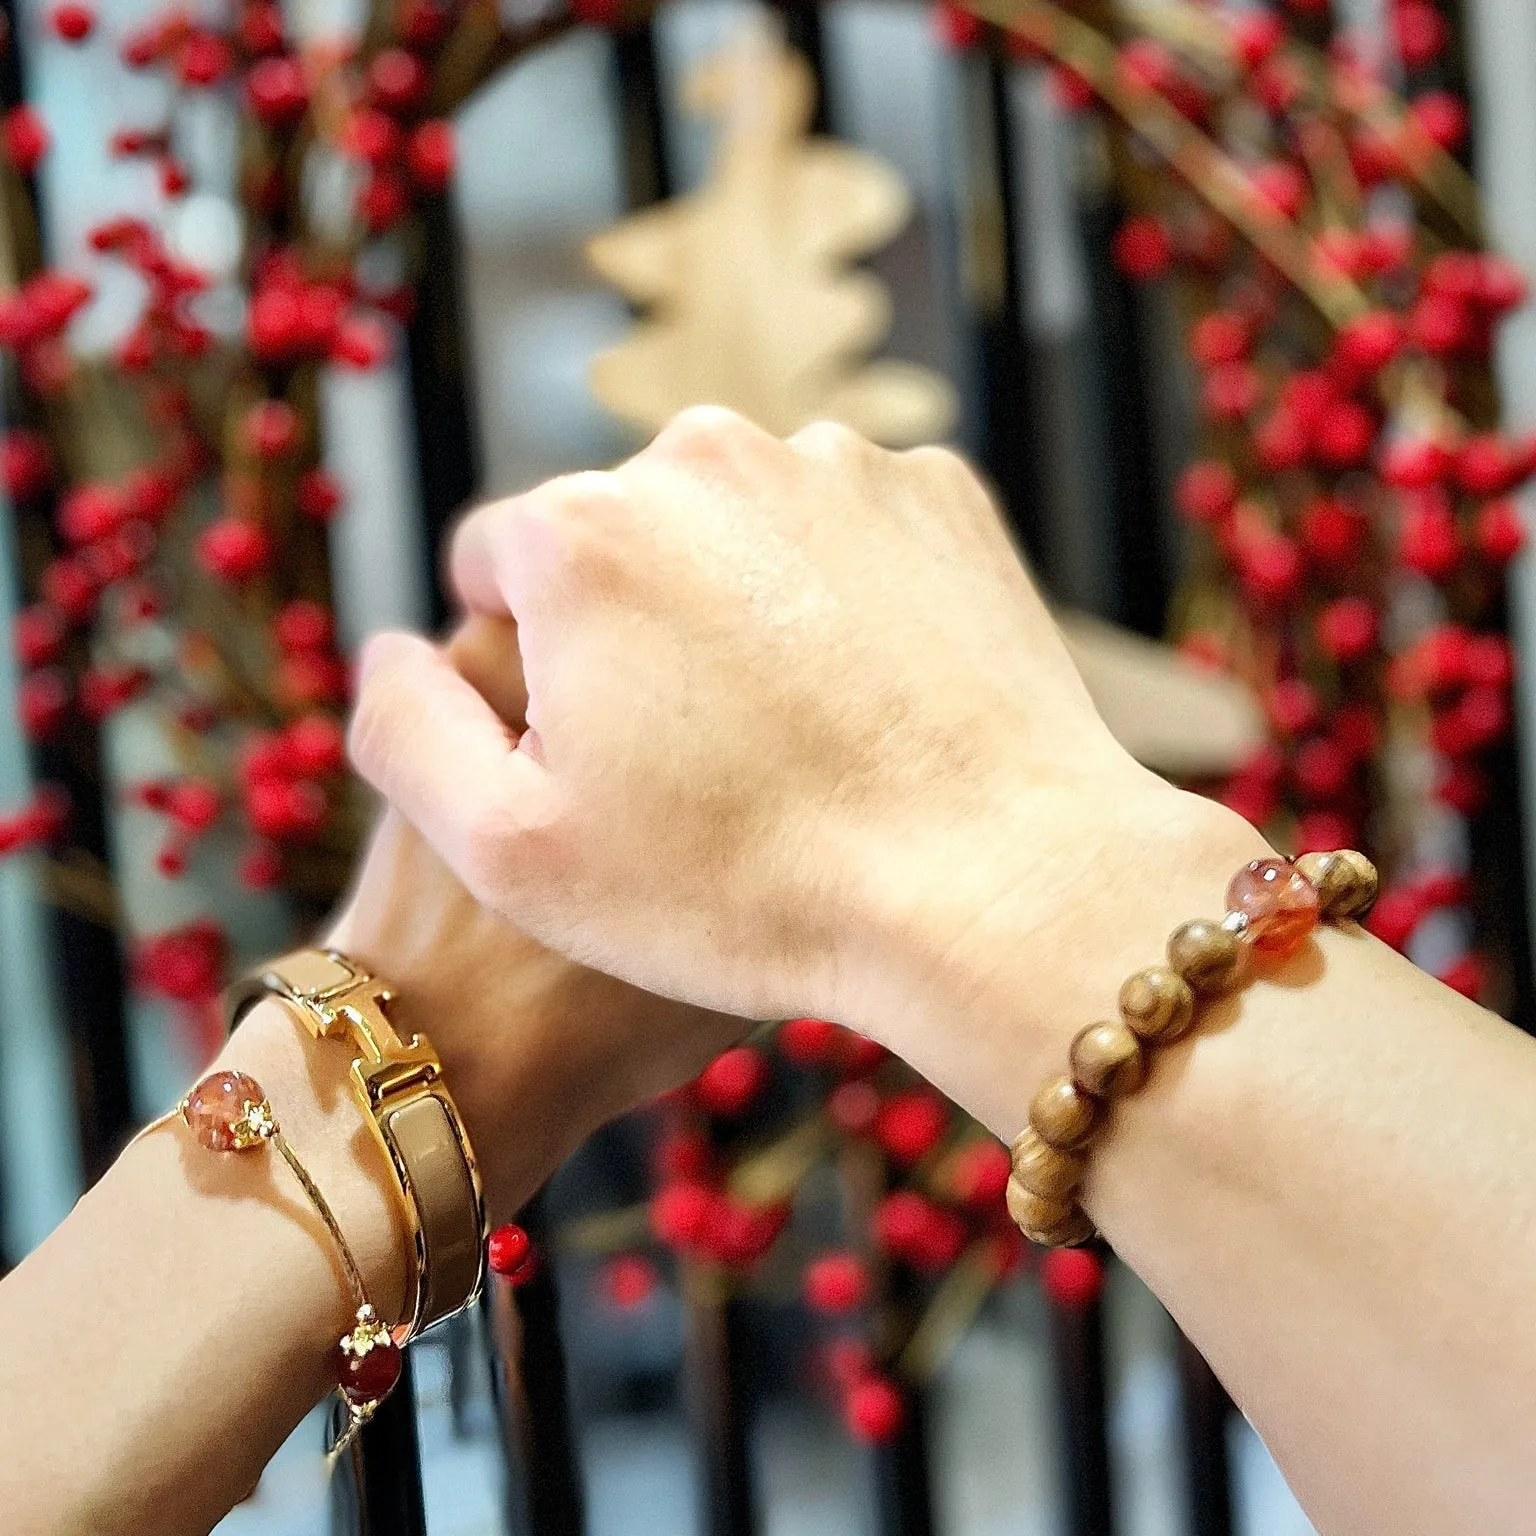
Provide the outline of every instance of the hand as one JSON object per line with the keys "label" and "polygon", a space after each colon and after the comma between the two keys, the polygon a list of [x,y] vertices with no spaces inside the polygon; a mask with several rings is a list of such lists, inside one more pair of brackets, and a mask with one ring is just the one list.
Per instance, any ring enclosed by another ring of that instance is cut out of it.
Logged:
{"label": "hand", "polygon": [[[692,1076],[745,1032],[744,1022],[668,1001],[578,966],[543,948],[473,899],[444,863],[397,812],[388,811],[370,841],[351,895],[325,942],[375,969],[399,991],[390,1013],[399,1030],[427,1033],[443,1059],[445,1076],[471,1134],[493,1211],[509,1216],[569,1152],[605,1121]],[[495,703],[497,676],[485,660],[516,640],[490,620],[475,620],[446,648],[449,659],[472,677],[485,678]],[[540,1115],[508,1114],[507,1105],[544,1105]]]}
{"label": "hand", "polygon": [[380,637],[368,650],[351,744],[359,770],[418,826],[479,898],[555,947],[647,987],[753,1017],[818,1012],[880,1035],[899,1049],[900,952],[922,946],[935,984],[972,927],[1003,906],[1017,944],[1038,943],[1042,976],[1060,971],[1061,910],[1098,922],[1114,879],[1181,845],[1198,813],[1123,754],[1099,720],[981,485],[961,461],[943,449],[887,454],[837,426],[815,425],[784,444],[722,410],[685,412],[644,451],[613,472],[573,475],[472,514],[454,543],[452,580],[470,610],[517,619],[519,644],[503,654],[502,677],[526,699],[527,730],[511,733],[436,648],[405,636]]}

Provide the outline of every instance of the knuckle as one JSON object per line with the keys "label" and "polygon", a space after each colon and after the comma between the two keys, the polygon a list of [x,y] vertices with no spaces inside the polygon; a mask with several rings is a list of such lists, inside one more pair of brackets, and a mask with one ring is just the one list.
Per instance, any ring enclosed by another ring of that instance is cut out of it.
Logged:
{"label": "knuckle", "polygon": [[655,438],[647,451],[659,456],[690,461],[720,462],[733,460],[764,434],[747,419],[729,408],[715,405],[694,405],[686,408],[673,417]]}
{"label": "knuckle", "polygon": [[819,420],[806,425],[790,439],[791,445],[803,454],[837,460],[847,460],[863,454],[872,446],[858,433],[843,423],[832,420]]}

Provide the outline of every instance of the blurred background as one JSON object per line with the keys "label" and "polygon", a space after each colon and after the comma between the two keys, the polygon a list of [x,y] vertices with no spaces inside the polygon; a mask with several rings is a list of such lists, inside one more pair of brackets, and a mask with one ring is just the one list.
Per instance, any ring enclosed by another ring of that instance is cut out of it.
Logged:
{"label": "blurred background", "polygon": [[[1300,0],[1285,4],[856,0],[764,7],[735,0],[294,0],[184,6],[5,3],[0,85],[3,617],[16,636],[0,677],[0,1264],[20,1261],[140,1123],[174,1102],[218,1040],[217,992],[232,972],[311,929],[342,889],[369,811],[340,760],[350,652],[371,629],[447,621],[437,570],[443,532],[466,502],[623,457],[682,404],[724,401],[780,432],[831,415],[891,444],[951,441],[988,475],[1114,729],[1150,765],[1226,799],[1288,849],[1365,846],[1387,877],[1374,929],[1451,984],[1531,1026],[1524,654],[1533,637],[1524,486],[1536,462],[1536,338],[1522,276],[1536,265],[1536,12],[1516,0]],[[797,1020],[722,1058],[692,1087],[594,1139],[525,1214],[537,1261],[413,1350],[408,1383],[332,1477],[317,1412],[220,1531],[765,1536],[1027,1533],[1290,1536],[1310,1529],[1264,1449],[1154,1299],[1106,1252],[1030,1253],[1002,1212],[1007,1153],[884,1054],[824,1021]]]}

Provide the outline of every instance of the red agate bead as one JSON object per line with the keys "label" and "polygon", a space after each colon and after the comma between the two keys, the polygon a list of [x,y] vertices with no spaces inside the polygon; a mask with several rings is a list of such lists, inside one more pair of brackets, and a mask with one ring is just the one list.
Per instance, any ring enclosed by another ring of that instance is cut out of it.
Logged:
{"label": "red agate bead", "polygon": [[1320,906],[1317,890],[1289,861],[1278,858],[1252,861],[1231,880],[1226,895],[1228,907],[1248,918],[1247,933],[1257,951],[1272,955],[1289,955],[1302,945],[1318,922]]}
{"label": "red agate bead", "polygon": [[184,1119],[201,1145],[211,1150],[222,1152],[240,1150],[254,1143],[243,1133],[250,1109],[266,1103],[264,1089],[252,1078],[242,1072],[226,1070],[212,1073],[200,1081],[187,1097]]}
{"label": "red agate bead", "polygon": [[352,1353],[338,1345],[333,1356],[338,1388],[351,1404],[360,1406],[381,1401],[393,1389],[401,1374],[401,1351],[393,1340],[386,1336],[375,1339],[363,1353]]}

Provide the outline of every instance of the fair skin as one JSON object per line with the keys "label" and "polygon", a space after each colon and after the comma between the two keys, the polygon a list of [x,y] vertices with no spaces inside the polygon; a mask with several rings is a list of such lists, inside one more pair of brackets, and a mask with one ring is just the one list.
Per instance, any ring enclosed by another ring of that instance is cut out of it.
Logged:
{"label": "fair skin", "polygon": [[[721,412],[691,412],[615,473],[573,477],[473,515],[455,546],[454,581],[467,608],[498,625],[472,659],[399,636],[371,648],[352,740],[358,765],[505,927],[446,884],[415,926],[428,856],[397,821],[388,833],[422,862],[362,886],[414,899],[353,906],[335,937],[367,958],[375,945],[442,1050],[497,1188],[512,1200],[594,1119],[689,1069],[740,1026],[616,989],[602,1012],[567,1011],[571,977],[515,931],[635,985],[746,1018],[818,1013],[863,1029],[898,1051],[1006,1138],[1080,1023],[1110,1013],[1118,986],[1184,918],[1218,912],[1227,877],[1266,844],[1236,817],[1164,786],[1128,761],[1098,720],[982,489],[957,459],[933,450],[890,456],[826,427],[781,444]],[[1352,929],[1335,931],[1207,1016],[1197,1036],[1169,1050],[1096,1151],[1084,1201],[1111,1241],[1157,1290],[1265,1435],[1323,1536],[1445,1536],[1522,1530],[1536,1492],[1536,1339],[1518,1320],[1535,1270],[1536,1046]],[[163,1136],[130,1153],[33,1259],[0,1287],[0,1328],[22,1340],[0,1381],[0,1419],[22,1426],[0,1464],[0,1508],[23,1510],[20,1530],[191,1531],[244,1489],[281,1432],[323,1386],[318,1360],[346,1309],[322,1247],[287,1216],[201,1179]],[[322,1156],[360,1230],[382,1294],[398,1293],[385,1194],[350,1154],[357,1128],[325,1119],[335,1097],[280,1017],[257,1014],[233,1046]],[[234,1324],[248,1402],[184,1391]],[[232,1237],[259,1272],[234,1295],[209,1233]],[[488,1005],[466,1018],[447,943],[484,978]],[[597,1066],[560,1075],[573,1036]],[[154,1307],[174,1287],[179,1315]]]}
{"label": "fair skin", "polygon": [[[328,1358],[352,1310],[329,1239],[286,1169],[265,1151],[224,1158],[196,1146],[185,1129],[167,1127],[131,1146],[50,1237],[0,1284],[0,1422],[7,1426],[0,1466],[0,1525],[12,1536],[198,1536],[249,1491],[280,1442],[330,1386]],[[506,1220],[576,1144],[618,1112],[687,1078],[742,1034],[742,1023],[648,995],[544,951],[473,900],[401,817],[389,812],[375,833],[351,896],[324,939],[388,976],[400,994],[391,1014],[401,1031],[424,1030],[437,1048],[478,1155],[493,1219]],[[347,1049],[306,1043],[298,1025],[274,1002],[253,1009],[218,1058],[254,1076],[338,1217],[382,1316],[398,1317],[404,1283],[405,1235],[386,1167],[346,1089]],[[469,676],[480,676],[496,627],[471,626],[448,651]]]}
{"label": "fair skin", "polygon": [[[452,573],[465,606],[519,626],[503,658],[503,686],[526,698],[526,731],[510,731],[433,646],[385,636],[370,648],[352,742],[358,767],[433,843],[477,897],[554,948],[646,988],[750,1017],[821,1013],[875,1035],[1006,1138],[1081,1023],[1111,1013],[1120,979],[1160,956],[1165,935],[1186,917],[1218,914],[1229,875],[1268,847],[1227,812],[1164,786],[1128,761],[1097,718],[980,485],[945,452],[887,455],[835,427],[812,427],[785,445],[720,410],[688,411],[643,452],[611,473],[576,475],[477,512],[460,531]],[[1197,1036],[1163,1053],[1149,1088],[1123,1106],[1094,1158],[1084,1202],[1115,1248],[1155,1288],[1265,1437],[1323,1536],[1517,1532],[1536,1498],[1536,1333],[1519,1322],[1536,1270],[1536,1045],[1352,928],[1324,931],[1307,951],[1210,1013]]]}

